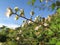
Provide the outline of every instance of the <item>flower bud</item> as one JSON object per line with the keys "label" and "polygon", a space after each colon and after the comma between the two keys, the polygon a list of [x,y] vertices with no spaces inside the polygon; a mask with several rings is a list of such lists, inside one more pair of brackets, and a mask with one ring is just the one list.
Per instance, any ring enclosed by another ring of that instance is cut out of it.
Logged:
{"label": "flower bud", "polygon": [[32,17],[34,15],[34,11],[31,11],[30,14]]}
{"label": "flower bud", "polygon": [[19,18],[20,17],[16,15],[15,18],[15,20],[18,20]]}
{"label": "flower bud", "polygon": [[34,21],[37,22],[39,21],[39,17],[37,17],[39,16],[35,17]]}
{"label": "flower bud", "polygon": [[21,27],[25,27],[27,24],[27,20],[24,20],[23,25],[22,23]]}
{"label": "flower bud", "polygon": [[48,26],[48,24],[46,23],[42,24],[45,26]]}
{"label": "flower bud", "polygon": [[19,40],[21,38],[17,37],[16,40]]}
{"label": "flower bud", "polygon": [[18,7],[16,7],[13,9],[17,12],[19,10]]}
{"label": "flower bud", "polygon": [[34,23],[32,21],[28,21],[28,24]]}
{"label": "flower bud", "polygon": [[19,33],[20,35],[22,32],[22,30],[20,30]]}
{"label": "flower bud", "polygon": [[24,16],[24,9],[20,9],[20,16]]}
{"label": "flower bud", "polygon": [[13,13],[11,8],[7,8],[6,16],[9,18],[12,14]]}
{"label": "flower bud", "polygon": [[42,26],[40,25],[38,26],[37,27],[36,25],[35,30],[37,30]]}
{"label": "flower bud", "polygon": [[36,23],[37,19],[36,16],[34,20]]}
{"label": "flower bud", "polygon": [[49,23],[51,20],[51,16],[49,15],[47,18]]}

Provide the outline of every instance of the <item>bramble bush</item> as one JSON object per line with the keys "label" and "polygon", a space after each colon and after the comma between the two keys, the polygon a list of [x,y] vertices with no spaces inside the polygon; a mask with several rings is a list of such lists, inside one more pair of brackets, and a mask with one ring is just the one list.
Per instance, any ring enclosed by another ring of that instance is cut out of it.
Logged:
{"label": "bramble bush", "polygon": [[[52,15],[49,15],[47,18],[43,18],[41,17],[41,18],[38,15],[39,19],[36,17],[37,20],[35,20],[34,22],[29,19],[28,19],[29,21],[25,20],[21,26],[22,26],[15,29],[11,29],[4,26],[3,27],[2,26],[0,31],[0,43],[1,45],[60,45],[60,9],[57,10],[55,14]],[[22,14],[24,14],[22,13]],[[38,21],[36,22],[36,21]],[[10,8],[9,8],[10,9]],[[16,9],[15,10],[16,10]],[[11,15],[10,15],[11,16]],[[17,15],[18,16],[18,15]],[[18,18],[17,18],[18,19]],[[40,20],[39,20],[40,19]],[[34,23],[35,22],[35,23]],[[38,24],[37,24],[38,23]]]}
{"label": "bramble bush", "polygon": [[[60,7],[60,2],[58,1],[55,2],[57,3],[52,3],[51,8],[54,9],[56,8],[54,7],[57,7],[58,5],[58,7],[55,14],[50,15],[49,14],[47,18],[42,17],[38,16],[33,20],[32,19],[35,13],[32,9],[30,13],[31,17],[29,19],[25,17],[24,9],[20,9],[17,7],[13,8],[15,9],[13,11],[10,7],[8,8],[7,9],[6,15],[8,18],[13,15],[16,17],[13,19],[18,20],[20,17],[25,19],[27,20],[24,20],[22,25],[20,27],[13,29],[8,28],[5,26],[1,27],[0,30],[0,45],[60,45],[60,10],[59,5]],[[30,4],[35,5],[33,4],[37,1],[36,0],[32,0],[31,4],[29,1],[28,4]],[[40,0],[41,4],[44,0]],[[51,0],[46,0],[46,3],[49,1]],[[54,2],[52,0],[50,1]]]}

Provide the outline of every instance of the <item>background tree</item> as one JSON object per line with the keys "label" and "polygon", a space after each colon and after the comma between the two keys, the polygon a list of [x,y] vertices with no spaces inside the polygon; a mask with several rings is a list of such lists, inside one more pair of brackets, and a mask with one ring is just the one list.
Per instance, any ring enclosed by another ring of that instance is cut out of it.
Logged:
{"label": "background tree", "polygon": [[40,5],[35,5],[36,2],[37,4],[37,0],[29,0],[28,3],[30,5],[35,7],[33,8],[39,8],[40,10],[43,9],[47,8],[49,10],[50,9],[54,10],[56,7],[56,9],[60,8],[60,0],[38,0],[40,3]]}

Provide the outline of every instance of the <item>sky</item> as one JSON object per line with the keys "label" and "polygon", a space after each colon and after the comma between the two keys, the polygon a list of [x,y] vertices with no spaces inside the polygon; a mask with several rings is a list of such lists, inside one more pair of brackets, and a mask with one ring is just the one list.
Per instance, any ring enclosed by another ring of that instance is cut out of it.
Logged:
{"label": "sky", "polygon": [[[21,8],[24,9],[25,15],[28,19],[30,16],[30,12],[33,7],[28,5],[27,2],[29,0],[0,0],[0,25],[3,25],[11,27],[17,27],[21,25],[23,20],[26,20],[22,18],[18,18],[20,19],[16,21],[15,19],[14,21],[14,15],[13,15],[9,18],[6,17],[5,14],[7,8],[10,7],[13,9],[15,8],[13,7],[19,7],[21,10]],[[33,18],[34,18],[39,15],[41,15],[43,17],[47,17],[49,15],[53,14],[53,12],[51,12],[45,9],[45,10],[38,11],[40,10],[38,9],[34,9],[35,14],[34,14]],[[36,4],[39,4],[39,2],[38,0]]]}

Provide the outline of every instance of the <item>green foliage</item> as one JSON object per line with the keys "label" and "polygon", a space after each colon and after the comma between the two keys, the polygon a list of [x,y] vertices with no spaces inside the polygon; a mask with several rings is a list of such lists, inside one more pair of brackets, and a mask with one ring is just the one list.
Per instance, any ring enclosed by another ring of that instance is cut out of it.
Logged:
{"label": "green foliage", "polygon": [[[37,0],[30,0],[28,2],[29,5],[35,6],[35,8],[38,8],[42,10],[42,9],[45,9],[46,6],[48,9],[52,9],[52,12],[57,7],[57,9],[60,8],[60,1],[58,0],[55,1],[54,0],[38,0],[40,2],[41,5],[38,6],[38,5],[34,5],[36,1],[37,2]],[[48,3],[52,3],[50,6]],[[43,5],[42,3],[44,3]],[[46,5],[47,4],[47,5]],[[49,5],[49,6],[48,5]],[[37,6],[37,7],[36,6]],[[47,7],[48,6],[48,7]]]}
{"label": "green foliage", "polygon": [[60,45],[60,41],[59,40],[56,44],[56,45]]}
{"label": "green foliage", "polygon": [[32,0],[32,5],[35,5],[33,4],[37,1],[36,0]]}
{"label": "green foliage", "polygon": [[43,0],[38,0],[41,2],[43,2]]}
{"label": "green foliage", "polygon": [[56,12],[60,13],[60,8],[56,10],[58,11]]}
{"label": "green foliage", "polygon": [[17,45],[17,42],[13,41],[9,41],[8,43],[7,41],[7,45]]}
{"label": "green foliage", "polygon": [[31,5],[29,4],[35,5],[33,4],[37,1],[35,0],[30,0],[26,3],[28,4]]}
{"label": "green foliage", "polygon": [[[42,17],[38,16],[35,18],[34,22],[32,19],[29,19],[25,17],[25,15],[24,15],[25,13],[24,13],[24,9],[19,9],[18,7],[16,7],[14,9],[15,12],[13,12],[13,10],[10,8],[7,9],[7,15],[5,16],[10,17],[12,14],[15,14],[15,20],[18,20],[21,17],[27,20],[23,22],[23,24],[22,24],[23,26],[16,28],[16,29],[10,29],[6,27],[5,26],[1,27],[1,30],[0,30],[0,42],[1,42],[1,44],[3,44],[3,45],[60,45],[60,8],[59,8],[56,10],[56,14],[51,15],[50,18],[48,17],[47,19],[43,18]],[[50,6],[52,10],[54,10],[56,6],[58,7],[58,6],[60,6],[60,2],[59,1],[56,1],[56,3],[54,2],[54,3],[52,3],[52,5]],[[36,2],[36,0],[30,0],[28,3],[28,4],[30,4],[34,6],[35,2]],[[33,15],[34,15],[34,11],[32,11],[30,12],[31,18],[32,18]],[[44,0],[39,0],[41,4],[42,2],[44,2]],[[50,2],[46,0],[46,4],[47,4],[47,2]],[[17,13],[19,13],[18,15]],[[51,20],[49,21],[49,19]],[[44,4],[43,4],[44,7]],[[51,18],[51,19],[50,18]],[[30,21],[30,22],[29,22]],[[46,23],[46,24],[45,24]]]}
{"label": "green foliage", "polygon": [[[54,14],[49,17],[52,19],[49,21],[49,18],[47,18],[47,22],[45,21],[45,19],[39,17],[37,20],[39,20],[37,25],[36,23],[28,23],[28,21],[26,23],[24,22],[25,23],[25,26],[22,27],[22,26],[15,29],[10,29],[4,26],[4,27],[1,27],[1,30],[0,30],[0,42],[3,43],[3,45],[42,45],[43,44],[43,45],[60,45],[60,13],[57,13],[60,12],[57,10],[58,12],[56,13],[56,14]],[[47,25],[47,22],[48,22],[48,25]],[[41,19],[42,21],[40,21]],[[60,10],[60,9],[59,9]],[[45,23],[46,23],[46,24]],[[23,25],[23,24],[22,24]],[[45,25],[44,25],[45,24]]]}
{"label": "green foliage", "polygon": [[54,2],[51,6],[52,10],[54,10],[56,5],[55,4]]}
{"label": "green foliage", "polygon": [[57,39],[58,38],[54,37],[53,38],[49,40],[49,43],[53,45],[55,45],[57,41]]}

